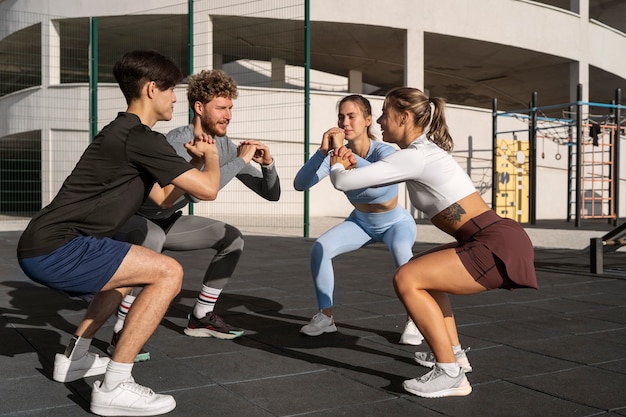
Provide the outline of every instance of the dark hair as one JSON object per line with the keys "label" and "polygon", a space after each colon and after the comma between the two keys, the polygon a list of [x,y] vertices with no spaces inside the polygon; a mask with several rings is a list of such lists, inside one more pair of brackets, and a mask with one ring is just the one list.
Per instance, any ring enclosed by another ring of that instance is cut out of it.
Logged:
{"label": "dark hair", "polygon": [[213,98],[222,97],[232,99],[236,99],[238,95],[237,86],[236,82],[222,70],[216,69],[212,70],[204,70],[197,74],[190,76],[188,82],[187,95],[189,106],[193,109],[194,103],[198,101],[203,104],[210,102]]}
{"label": "dark hair", "polygon": [[391,90],[387,93],[384,103],[385,106],[394,108],[400,112],[407,111],[413,114],[414,123],[424,131],[428,128],[426,135],[429,140],[448,152],[452,151],[453,147],[453,140],[449,133],[444,113],[445,101],[441,98],[436,97],[432,98],[427,97],[423,92],[416,88],[404,87],[399,87]]}
{"label": "dark hair", "polygon": [[[344,103],[348,102],[352,102],[356,104],[360,108],[362,112],[364,117],[372,116],[372,112],[371,105],[368,99],[360,95],[355,94],[343,97],[339,102],[337,106],[337,112]],[[371,139],[375,139],[374,134],[370,131],[371,123],[367,128],[367,136]]]}
{"label": "dark hair", "polygon": [[180,83],[183,78],[182,72],[173,60],[153,50],[136,50],[123,54],[114,65],[113,70],[113,74],[121,89],[128,105],[133,100],[139,98],[141,94],[141,90],[147,82],[154,81],[160,90],[166,90]]}

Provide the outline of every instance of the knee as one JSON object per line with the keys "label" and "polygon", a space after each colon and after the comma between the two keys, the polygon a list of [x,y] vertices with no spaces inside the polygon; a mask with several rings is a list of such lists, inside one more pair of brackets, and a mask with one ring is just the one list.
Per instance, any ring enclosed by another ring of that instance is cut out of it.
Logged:
{"label": "knee", "polygon": [[224,246],[224,252],[237,252],[242,253],[244,246],[244,241],[243,236],[239,229],[235,227],[230,225],[226,225],[226,232],[224,238],[225,245]]}
{"label": "knee", "polygon": [[183,268],[175,259],[165,256],[164,257],[165,259],[162,265],[161,271],[162,277],[158,282],[170,292],[174,296],[180,292],[182,288],[183,277],[184,273]]}
{"label": "knee", "polygon": [[408,245],[400,244],[392,244],[389,248],[393,258],[397,265],[402,265],[406,263],[413,257],[412,246]]}
{"label": "knee", "polygon": [[140,244],[142,246],[153,250],[158,253],[161,253],[165,244],[166,238],[166,234],[162,229],[158,228],[159,229],[153,231],[151,230]]}
{"label": "knee", "polygon": [[324,256],[326,252],[325,248],[323,243],[318,240],[313,244],[313,245],[311,249],[311,259],[314,260],[321,260]]}
{"label": "knee", "polygon": [[398,296],[402,298],[402,296],[408,293],[411,289],[415,287],[414,277],[410,273],[409,269],[404,266],[400,266],[395,272],[393,278],[393,282],[394,288]]}

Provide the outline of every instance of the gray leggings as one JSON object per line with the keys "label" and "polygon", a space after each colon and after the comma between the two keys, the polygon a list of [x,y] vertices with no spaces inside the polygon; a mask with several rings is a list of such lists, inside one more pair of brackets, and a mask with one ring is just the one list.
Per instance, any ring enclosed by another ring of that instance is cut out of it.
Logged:
{"label": "gray leggings", "polygon": [[116,240],[124,241],[149,248],[158,252],[165,250],[178,251],[187,251],[201,249],[215,249],[216,253],[210,261],[203,280],[204,285],[214,288],[222,289],[233,274],[243,250],[244,242],[240,231],[234,226],[209,218],[198,216],[180,216],[166,232],[157,224],[139,215],[134,215],[122,228],[115,237]]}

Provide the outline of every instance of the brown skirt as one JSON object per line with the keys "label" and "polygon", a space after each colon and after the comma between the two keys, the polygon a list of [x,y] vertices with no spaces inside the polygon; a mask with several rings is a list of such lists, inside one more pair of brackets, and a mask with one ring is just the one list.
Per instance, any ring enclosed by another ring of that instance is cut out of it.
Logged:
{"label": "brown skirt", "polygon": [[505,289],[526,288],[538,288],[534,266],[534,249],[529,237],[519,223],[511,219],[501,218],[494,211],[490,210],[473,218],[464,224],[454,235],[459,245],[455,251],[468,271],[478,283],[489,289],[501,288]]}

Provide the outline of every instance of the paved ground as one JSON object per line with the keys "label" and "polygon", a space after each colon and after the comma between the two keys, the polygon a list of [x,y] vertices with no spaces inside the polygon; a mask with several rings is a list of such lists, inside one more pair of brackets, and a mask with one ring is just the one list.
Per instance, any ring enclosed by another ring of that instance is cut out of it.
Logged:
{"label": "paved ground", "polygon": [[[170,254],[180,260],[186,270],[184,288],[148,345],[153,360],[135,365],[134,375],[138,382],[175,397],[179,406],[167,416],[269,417],[286,416],[626,416],[626,253],[606,254],[604,275],[589,274],[589,254],[580,249],[555,249],[537,241],[536,264],[540,290],[498,291],[453,298],[461,339],[475,371],[468,375],[474,392],[466,398],[422,399],[403,392],[401,381],[427,372],[411,360],[414,350],[426,350],[427,346],[409,347],[397,344],[404,323],[403,310],[391,287],[392,264],[383,246],[375,245],[337,258],[336,318],[339,333],[312,338],[299,335],[298,330],[316,311],[308,267],[311,238],[249,235],[239,269],[220,300],[218,310],[231,324],[247,329],[244,337],[231,341],[189,338],[182,333],[211,250]],[[62,351],[86,307],[83,302],[34,284],[24,276],[15,259],[15,245],[20,232],[0,232],[0,322],[1,416],[89,416],[89,396],[95,377],[64,385],[51,380],[53,354]],[[95,350],[106,350],[113,323],[111,319],[94,342]],[[416,243],[415,251],[430,248],[433,243]],[[554,237],[561,231],[553,230],[545,234]],[[571,241],[573,234],[561,239]]]}

